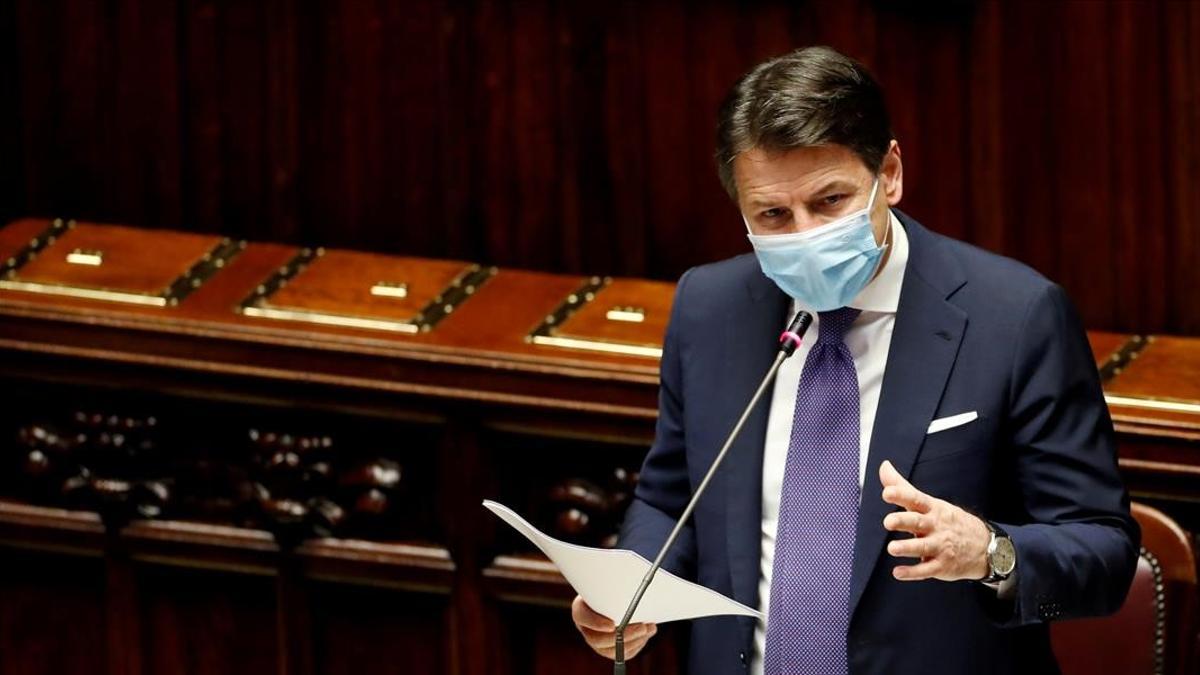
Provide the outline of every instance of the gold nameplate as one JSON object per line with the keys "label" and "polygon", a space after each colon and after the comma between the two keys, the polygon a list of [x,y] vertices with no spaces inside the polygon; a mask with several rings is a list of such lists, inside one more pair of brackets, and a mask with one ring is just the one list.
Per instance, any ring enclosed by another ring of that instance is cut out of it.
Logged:
{"label": "gold nameplate", "polygon": [[100,266],[103,261],[103,252],[98,250],[90,250],[76,249],[70,253],[66,257],[67,262],[71,264],[94,266]]}
{"label": "gold nameplate", "polygon": [[406,283],[386,282],[381,281],[371,288],[371,294],[377,296],[399,298],[406,298],[408,295],[408,287]]}
{"label": "gold nameplate", "polygon": [[641,308],[629,307],[615,307],[606,313],[606,318],[611,321],[620,321],[634,323],[643,323],[645,320],[645,310]]}

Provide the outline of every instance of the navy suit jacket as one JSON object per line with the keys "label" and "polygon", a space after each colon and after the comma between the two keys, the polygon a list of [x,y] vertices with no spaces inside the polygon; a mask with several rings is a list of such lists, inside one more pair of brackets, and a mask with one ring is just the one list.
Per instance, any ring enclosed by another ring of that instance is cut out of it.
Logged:
{"label": "navy suit jacket", "polygon": [[[851,587],[848,653],[851,674],[1022,673],[1057,672],[1046,629],[1048,620],[1111,613],[1121,606],[1135,570],[1140,535],[1118,474],[1112,427],[1085,332],[1062,289],[1023,265],[936,234],[898,212],[910,240],[910,250],[870,447],[857,528]],[[644,463],[635,497],[622,526],[621,545],[653,558],[774,357],[791,301],[764,275],[752,254],[688,270],[679,282],[664,346],[656,439]],[[1018,554],[1016,599],[1000,602],[993,591],[975,582],[897,581],[891,575],[898,561],[883,550],[890,536],[881,521],[894,507],[882,502],[878,468],[886,458],[919,489],[1001,524],[1011,536]],[[769,405],[760,402],[667,560],[667,568],[753,607],[758,607],[763,449]],[[692,621],[689,664],[692,675],[743,673],[750,661],[754,620],[740,617],[716,617]],[[977,421],[927,436],[930,420],[977,410]]]}

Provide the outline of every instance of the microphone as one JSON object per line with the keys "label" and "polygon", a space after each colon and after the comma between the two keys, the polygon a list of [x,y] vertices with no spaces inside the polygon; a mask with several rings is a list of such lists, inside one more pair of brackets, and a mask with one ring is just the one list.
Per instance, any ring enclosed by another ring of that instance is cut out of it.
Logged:
{"label": "microphone", "polygon": [[767,388],[773,381],[783,361],[793,355],[813,321],[812,314],[800,310],[780,337],[780,346],[774,361],[721,448],[653,562],[636,591],[622,619],[615,629],[614,675],[626,675],[624,652],[624,632],[644,595],[660,567],[667,553],[675,542],[697,503],[740,432],[749,416]]}

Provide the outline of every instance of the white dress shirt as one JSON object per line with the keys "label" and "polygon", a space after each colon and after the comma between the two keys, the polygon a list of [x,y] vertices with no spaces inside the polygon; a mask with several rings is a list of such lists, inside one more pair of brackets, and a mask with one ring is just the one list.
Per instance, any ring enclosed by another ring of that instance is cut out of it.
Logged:
{"label": "white dress shirt", "polygon": [[[908,262],[909,245],[906,233],[895,215],[890,212],[891,249],[882,269],[848,305],[863,311],[845,335],[845,342],[852,355],[857,373],[860,398],[860,446],[859,483],[861,488],[905,270]],[[795,354],[781,365],[774,386],[765,441],[762,483],[761,551],[759,592],[760,610],[765,616],[768,611],[781,492],[799,382],[810,346],[815,343],[821,327],[818,314],[796,300],[792,312],[805,308],[814,315],[814,322]],[[766,629],[764,622],[759,622],[754,634],[754,652],[751,664],[751,675],[762,675]],[[780,317],[781,326],[791,317]]]}

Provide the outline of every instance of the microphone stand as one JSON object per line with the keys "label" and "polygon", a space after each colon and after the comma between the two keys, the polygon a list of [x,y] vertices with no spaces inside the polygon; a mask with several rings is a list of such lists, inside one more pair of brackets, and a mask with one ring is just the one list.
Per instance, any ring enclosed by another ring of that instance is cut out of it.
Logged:
{"label": "microphone stand", "polygon": [[793,354],[812,323],[812,315],[801,310],[793,319],[787,330],[780,337],[780,347],[773,363],[765,375],[756,391],[728,436],[724,444],[669,535],[637,589],[623,617],[615,629],[614,675],[625,675],[624,632],[644,595],[661,565],[668,551],[675,542],[698,502],[754,408],[767,388],[773,381],[782,363]]}

